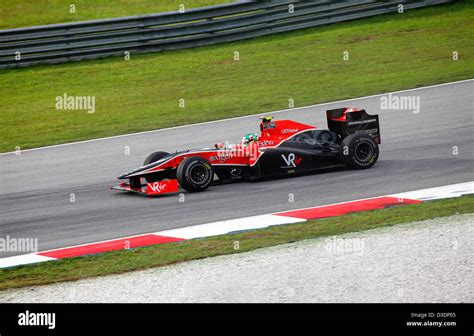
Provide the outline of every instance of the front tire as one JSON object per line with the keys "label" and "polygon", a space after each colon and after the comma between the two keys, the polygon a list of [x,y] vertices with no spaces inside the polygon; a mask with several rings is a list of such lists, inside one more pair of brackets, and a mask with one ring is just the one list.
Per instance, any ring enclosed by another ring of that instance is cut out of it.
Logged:
{"label": "front tire", "polygon": [[181,187],[190,192],[196,192],[205,191],[209,187],[213,180],[214,174],[211,164],[207,160],[200,157],[195,156],[193,157],[189,157],[183,160],[178,166],[176,175],[179,183]]}
{"label": "front tire", "polygon": [[[161,151],[159,151],[151,154],[146,158],[143,165],[147,165],[157,161],[163,158],[168,155],[169,155],[169,153]],[[147,182],[147,183],[151,183],[155,182],[159,180],[158,176],[152,175],[154,174],[149,174],[148,176],[144,176],[144,177]]]}
{"label": "front tire", "polygon": [[379,149],[377,144],[376,144],[371,136],[363,134],[352,134],[343,139],[341,146],[341,158],[344,164],[354,169],[366,169],[371,167],[375,164],[378,159],[379,155]]}

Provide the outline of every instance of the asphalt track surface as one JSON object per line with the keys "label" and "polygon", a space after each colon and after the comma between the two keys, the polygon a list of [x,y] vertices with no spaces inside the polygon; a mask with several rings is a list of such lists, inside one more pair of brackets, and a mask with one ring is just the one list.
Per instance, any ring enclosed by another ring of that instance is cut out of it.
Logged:
{"label": "asphalt track surface", "polygon": [[[269,181],[237,183],[211,187],[205,193],[185,194],[185,201],[181,202],[178,194],[152,198],[112,191],[108,188],[116,183],[116,177],[141,165],[146,156],[153,151],[208,147],[217,142],[225,141],[238,142],[246,132],[258,132],[259,116],[251,116],[81,143],[24,151],[19,156],[12,153],[0,155],[1,180],[0,199],[1,214],[0,225],[0,237],[38,238],[39,250],[44,250],[188,226],[221,220],[334,203],[474,180],[474,140],[473,105],[474,80],[399,92],[391,96],[420,96],[421,108],[419,114],[409,110],[381,110],[381,95],[289,110],[273,114],[279,119],[292,119],[326,128],[325,110],[345,106],[365,108],[370,114],[378,113],[380,117],[382,142],[379,161],[372,169],[360,171],[345,169]],[[1,258],[22,252],[0,252]],[[289,202],[289,193],[294,194],[294,203]],[[126,145],[130,148],[130,155],[124,155]],[[75,202],[70,202],[71,194],[75,194]],[[456,145],[458,154],[452,154]],[[101,113],[98,105],[96,113]]]}

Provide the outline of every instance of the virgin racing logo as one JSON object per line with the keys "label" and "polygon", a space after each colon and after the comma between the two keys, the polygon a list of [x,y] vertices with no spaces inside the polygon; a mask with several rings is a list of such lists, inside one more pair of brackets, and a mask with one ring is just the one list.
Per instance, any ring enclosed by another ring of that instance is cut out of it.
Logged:
{"label": "virgin racing logo", "polygon": [[153,182],[155,183],[148,183],[148,185],[153,192],[163,192],[165,190],[166,186],[166,184],[162,184],[158,182]]}
{"label": "virgin racing logo", "polygon": [[298,157],[293,153],[291,153],[286,156],[283,153],[281,156],[283,159],[286,165],[287,166],[283,166],[280,168],[295,168],[299,165],[301,164],[302,158],[303,157]]}

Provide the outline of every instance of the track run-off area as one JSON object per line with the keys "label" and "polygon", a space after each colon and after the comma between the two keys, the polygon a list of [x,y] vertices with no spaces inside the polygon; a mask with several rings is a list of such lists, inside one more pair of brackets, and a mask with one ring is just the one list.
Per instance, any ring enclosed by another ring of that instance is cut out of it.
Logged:
{"label": "track run-off area", "polygon": [[[0,229],[1,237],[37,238],[40,251],[190,226],[218,221],[342,202],[470,181],[474,181],[473,79],[392,93],[390,97],[414,97],[420,101],[420,111],[381,108],[383,94],[276,112],[262,111],[262,115],[271,115],[279,119],[290,119],[326,128],[325,110],[345,106],[365,108],[369,114],[379,114],[382,140],[379,161],[372,169],[359,171],[340,169],[295,177],[258,182],[229,184],[211,187],[206,192],[193,194],[184,193],[184,201],[178,194],[152,198],[111,191],[109,187],[117,183],[115,177],[141,165],[148,154],[158,150],[170,151],[211,146],[215,143],[225,141],[238,142],[245,133],[258,131],[259,119],[257,115],[115,137],[22,151],[20,155],[5,153],[0,155],[1,182],[0,195],[1,212]],[[0,252],[0,258],[21,254],[21,252]]]}

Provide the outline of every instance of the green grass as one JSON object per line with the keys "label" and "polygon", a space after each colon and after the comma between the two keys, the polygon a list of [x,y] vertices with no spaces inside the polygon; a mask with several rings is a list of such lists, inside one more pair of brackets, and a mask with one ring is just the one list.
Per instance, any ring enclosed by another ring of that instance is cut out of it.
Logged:
{"label": "green grass", "polygon": [[[38,265],[27,265],[5,270],[0,270],[0,290],[33,285],[39,285],[64,281],[71,281],[90,277],[127,272],[142,269],[161,266],[220,255],[225,255],[244,252],[280,244],[292,243],[296,241],[371,229],[407,222],[424,220],[447,216],[474,212],[474,195],[461,197],[366,212],[355,213],[339,217],[335,217],[310,221],[298,224],[283,225],[236,234],[225,235],[202,239],[197,239],[176,243],[157,245],[129,250],[123,250],[82,257],[61,260],[43,263]],[[234,249],[235,241],[239,242],[239,249]]]}
{"label": "green grass", "polygon": [[[233,0],[182,0],[178,1],[174,0],[95,0],[76,0],[72,1],[56,0],[0,0],[0,29],[5,29],[21,27],[89,20],[127,16],[156,13],[166,11],[178,11],[180,3],[184,5],[186,9],[230,2]],[[70,13],[70,5],[75,4],[75,13]]]}
{"label": "green grass", "polygon": [[[288,108],[288,99],[294,99],[296,106],[300,106],[421,86],[470,78],[474,78],[474,45],[471,40],[474,29],[474,0],[360,20],[240,42],[186,50],[133,56],[131,61],[116,58],[0,71],[1,92],[0,97],[1,115],[0,151],[12,151],[19,145],[22,149],[213,120]],[[55,97],[64,94],[80,96],[95,95],[97,111],[92,115],[84,111],[55,110]],[[452,61],[453,50],[459,52],[459,61]],[[233,61],[234,51],[240,51],[240,61]],[[343,51],[349,51],[350,61],[343,61]],[[180,98],[185,99],[186,109],[179,108]]]}

